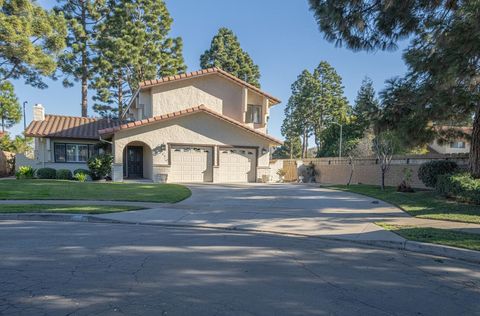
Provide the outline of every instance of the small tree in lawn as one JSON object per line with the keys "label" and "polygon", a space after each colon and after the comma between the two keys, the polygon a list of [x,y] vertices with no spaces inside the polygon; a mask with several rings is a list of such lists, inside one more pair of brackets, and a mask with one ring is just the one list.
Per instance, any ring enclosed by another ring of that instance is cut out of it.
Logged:
{"label": "small tree in lawn", "polygon": [[372,149],[372,142],[373,136],[370,134],[366,134],[363,138],[359,139],[352,139],[348,141],[344,144],[346,150],[344,151],[348,158],[350,167],[350,173],[349,178],[347,182],[347,186],[350,186],[355,170],[355,162],[357,158],[368,157],[375,155]]}
{"label": "small tree in lawn", "polygon": [[384,190],[385,188],[385,176],[390,168],[392,159],[394,154],[398,153],[400,146],[400,142],[398,137],[393,132],[389,131],[384,131],[377,134],[373,140],[373,150],[379,162],[380,167],[381,171],[381,189]]}

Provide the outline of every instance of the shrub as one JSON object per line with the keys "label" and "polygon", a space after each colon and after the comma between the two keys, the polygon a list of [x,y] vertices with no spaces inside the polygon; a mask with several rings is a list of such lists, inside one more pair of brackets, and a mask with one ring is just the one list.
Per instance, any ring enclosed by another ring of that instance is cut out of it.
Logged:
{"label": "shrub", "polygon": [[94,181],[95,180],[102,179],[109,175],[111,171],[111,167],[113,160],[113,156],[108,154],[105,154],[101,155],[95,156],[89,159],[87,163],[90,170],[90,175]]}
{"label": "shrub", "polygon": [[80,169],[75,169],[73,172],[74,177],[77,174],[81,173],[87,175],[91,174],[90,173],[90,171],[86,169],[78,168]]}
{"label": "shrub", "polygon": [[401,183],[397,186],[397,191],[400,192],[413,193],[414,191],[412,187],[411,186],[412,175],[413,173],[411,168],[404,168],[403,171],[403,179]]}
{"label": "shrub", "polygon": [[418,171],[418,176],[421,181],[428,187],[434,188],[436,187],[437,177],[441,175],[449,174],[453,174],[458,170],[458,166],[456,162],[452,161],[444,160],[440,160],[438,161],[432,161],[424,163],[421,165]]}
{"label": "shrub", "polygon": [[34,169],[30,166],[20,166],[18,170],[15,174],[16,178],[19,179],[30,179],[34,178],[35,173],[35,169]]}
{"label": "shrub", "polygon": [[89,176],[85,173],[79,172],[77,173],[75,173],[73,177],[75,181],[83,182],[87,181],[88,177]]}
{"label": "shrub", "polygon": [[56,177],[56,170],[52,168],[39,168],[36,173],[36,177],[40,179],[55,179]]}
{"label": "shrub", "polygon": [[455,198],[457,201],[471,203],[480,204],[480,179],[474,179],[470,174],[466,173],[459,173],[457,174],[440,175],[437,182],[436,187],[436,191],[440,194],[446,197]]}
{"label": "shrub", "polygon": [[70,180],[74,177],[72,177],[72,172],[70,170],[66,169],[58,169],[56,173],[56,177],[57,179],[66,180]]}

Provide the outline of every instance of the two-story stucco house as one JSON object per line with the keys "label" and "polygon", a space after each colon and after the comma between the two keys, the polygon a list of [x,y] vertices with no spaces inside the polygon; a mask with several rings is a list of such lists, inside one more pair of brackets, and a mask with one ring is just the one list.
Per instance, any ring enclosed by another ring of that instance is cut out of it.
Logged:
{"label": "two-story stucco house", "polygon": [[113,155],[112,177],[114,181],[121,181],[126,178],[144,178],[159,181],[166,178],[166,182],[252,182],[267,181],[269,177],[269,148],[282,142],[266,134],[270,107],[280,103],[278,99],[218,68],[212,68],[194,72],[143,82],[134,95],[124,115],[125,120],[122,124],[115,120],[45,115],[43,107],[38,105],[34,109],[34,119],[26,130],[26,135],[35,138],[35,159],[31,163],[36,169],[44,166],[69,169],[86,168],[86,160],[100,150],[109,150]]}

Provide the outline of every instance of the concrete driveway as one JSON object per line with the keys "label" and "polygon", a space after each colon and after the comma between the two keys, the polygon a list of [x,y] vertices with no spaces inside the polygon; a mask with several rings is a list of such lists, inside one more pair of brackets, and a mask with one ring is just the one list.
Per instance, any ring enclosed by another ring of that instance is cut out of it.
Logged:
{"label": "concrete driveway", "polygon": [[192,191],[192,197],[180,203],[147,210],[101,215],[99,217],[124,221],[152,224],[157,223],[179,225],[189,225],[233,229],[237,228],[280,233],[296,234],[311,236],[327,236],[346,240],[404,241],[398,235],[385,231],[373,223],[379,221],[396,218],[410,217],[399,209],[381,201],[355,194],[307,185],[291,184],[266,184],[224,185],[202,184],[200,185],[189,185]]}

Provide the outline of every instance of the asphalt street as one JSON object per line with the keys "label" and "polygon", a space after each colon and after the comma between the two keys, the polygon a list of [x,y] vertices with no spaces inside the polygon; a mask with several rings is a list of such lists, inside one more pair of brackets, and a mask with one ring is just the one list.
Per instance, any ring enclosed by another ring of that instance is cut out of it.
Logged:
{"label": "asphalt street", "polygon": [[330,241],[314,238],[269,235],[211,229],[169,228],[144,225],[44,222],[0,221],[0,315],[332,315],[480,315],[480,265],[414,253],[372,248],[348,242]]}

